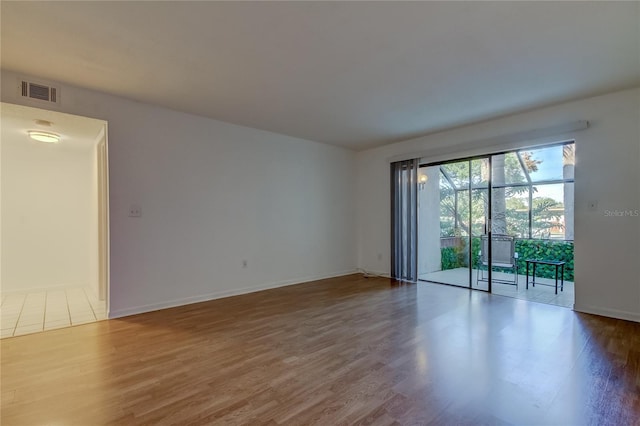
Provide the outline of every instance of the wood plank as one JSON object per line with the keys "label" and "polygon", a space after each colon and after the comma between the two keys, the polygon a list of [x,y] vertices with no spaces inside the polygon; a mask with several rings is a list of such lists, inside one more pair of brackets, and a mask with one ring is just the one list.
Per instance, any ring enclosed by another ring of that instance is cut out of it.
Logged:
{"label": "wood plank", "polygon": [[139,425],[184,424],[370,424],[393,425],[416,424],[636,424],[640,418],[640,324],[573,312],[569,309],[432,284],[405,285],[386,279],[352,275],[68,328],[1,340],[1,424],[116,424]]}

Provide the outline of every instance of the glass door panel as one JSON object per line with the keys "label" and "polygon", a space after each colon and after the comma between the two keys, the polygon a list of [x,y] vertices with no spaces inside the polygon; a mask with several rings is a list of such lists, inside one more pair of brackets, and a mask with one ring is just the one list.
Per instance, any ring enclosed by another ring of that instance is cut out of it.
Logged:
{"label": "glass door panel", "polygon": [[471,246],[470,229],[470,162],[468,160],[425,167],[419,169],[418,250],[419,254],[418,277],[421,280],[469,288],[471,284],[470,263]]}
{"label": "glass door panel", "polygon": [[418,280],[441,282],[443,274],[442,269],[450,265],[449,254],[445,248],[449,237],[456,225],[456,216],[453,208],[447,208],[453,206],[454,187],[442,175],[440,166],[419,167],[418,174]]}
{"label": "glass door panel", "polygon": [[519,280],[518,271],[518,255],[515,248],[517,231],[524,231],[522,223],[518,224],[517,219],[524,219],[526,214],[524,206],[528,203],[524,198],[524,194],[519,186],[508,186],[522,180],[521,175],[513,171],[521,171],[519,160],[510,153],[491,156],[491,232],[490,242],[491,258],[489,291],[494,292],[499,289],[500,294],[511,296],[517,294],[517,285]]}
{"label": "glass door panel", "polygon": [[489,208],[489,196],[490,164],[489,157],[471,160],[471,216],[472,280],[474,288],[485,291],[489,291],[489,271],[490,259],[488,247],[483,247],[483,243],[487,243]]}
{"label": "glass door panel", "polygon": [[478,270],[480,239],[487,231],[488,188],[490,172],[489,167],[489,157],[477,159],[460,161],[425,167],[421,167],[419,174],[419,241],[419,279],[434,282],[488,291],[488,284],[486,277],[483,282]]}

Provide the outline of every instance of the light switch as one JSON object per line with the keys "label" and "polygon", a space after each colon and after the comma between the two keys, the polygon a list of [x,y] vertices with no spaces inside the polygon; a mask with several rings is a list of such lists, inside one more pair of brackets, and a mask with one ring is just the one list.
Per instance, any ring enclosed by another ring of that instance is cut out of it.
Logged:
{"label": "light switch", "polygon": [[129,212],[128,216],[131,217],[141,217],[141,207],[137,205],[131,205],[129,208]]}

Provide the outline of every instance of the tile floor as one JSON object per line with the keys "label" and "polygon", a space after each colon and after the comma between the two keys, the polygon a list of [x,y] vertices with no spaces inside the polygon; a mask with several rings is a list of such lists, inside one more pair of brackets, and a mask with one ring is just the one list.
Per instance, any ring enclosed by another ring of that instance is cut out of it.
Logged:
{"label": "tile floor", "polygon": [[1,331],[0,338],[16,336],[33,333],[106,319],[106,306],[105,302],[97,300],[90,291],[83,288],[66,288],[46,291],[40,291],[24,293],[10,293],[0,295],[0,327]]}
{"label": "tile floor", "polygon": [[[558,294],[556,296],[554,286],[555,280],[536,277],[536,286],[534,287],[530,284],[528,290],[526,287],[526,279],[525,275],[519,275],[518,280],[518,286],[496,283],[491,287],[494,294],[559,306],[572,308],[574,303],[574,283],[569,281],[565,281],[563,291],[558,290]],[[465,287],[469,287],[469,270],[466,268],[456,268],[451,270],[432,272],[433,273],[420,274],[418,278],[421,280]],[[485,281],[478,281],[477,269],[472,271],[472,280],[473,288],[484,290],[488,290],[488,283]],[[508,281],[513,279],[513,275],[496,272],[493,278],[503,279]]]}

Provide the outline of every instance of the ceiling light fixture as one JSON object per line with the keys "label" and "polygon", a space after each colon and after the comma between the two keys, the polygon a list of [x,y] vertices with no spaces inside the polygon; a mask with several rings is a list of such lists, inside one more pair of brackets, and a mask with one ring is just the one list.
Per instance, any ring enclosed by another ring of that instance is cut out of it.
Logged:
{"label": "ceiling light fixture", "polygon": [[56,134],[51,132],[39,131],[28,131],[29,137],[37,141],[47,143],[58,143],[60,140],[60,136]]}

